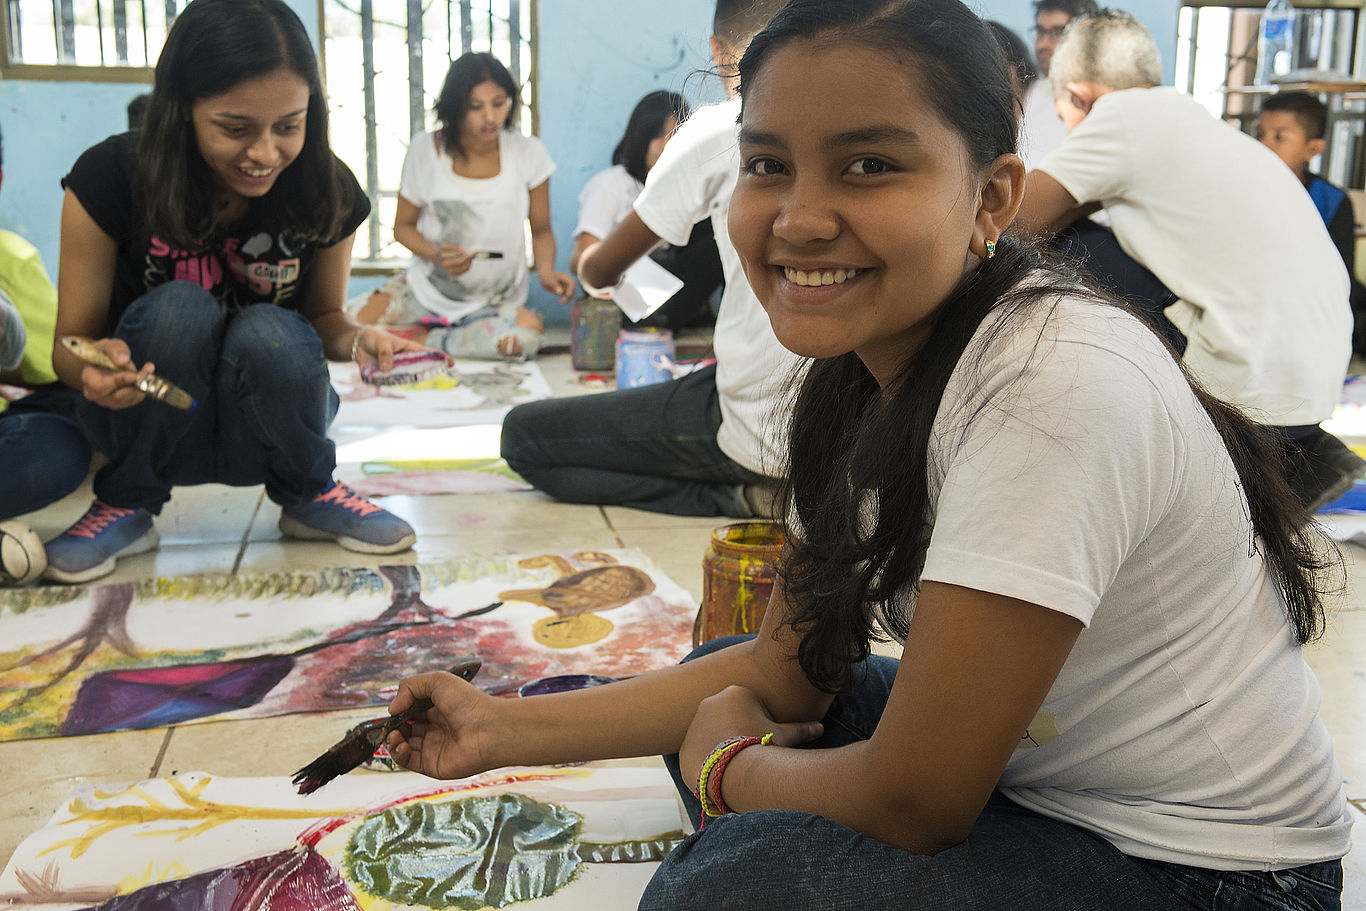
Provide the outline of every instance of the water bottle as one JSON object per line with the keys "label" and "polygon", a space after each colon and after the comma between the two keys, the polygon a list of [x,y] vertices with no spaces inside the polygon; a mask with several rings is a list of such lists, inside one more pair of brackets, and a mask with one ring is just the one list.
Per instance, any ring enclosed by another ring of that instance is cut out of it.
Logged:
{"label": "water bottle", "polygon": [[1288,0],[1271,0],[1266,7],[1261,19],[1258,43],[1258,56],[1255,83],[1259,85],[1270,84],[1273,77],[1286,75],[1294,68],[1295,22],[1295,9]]}

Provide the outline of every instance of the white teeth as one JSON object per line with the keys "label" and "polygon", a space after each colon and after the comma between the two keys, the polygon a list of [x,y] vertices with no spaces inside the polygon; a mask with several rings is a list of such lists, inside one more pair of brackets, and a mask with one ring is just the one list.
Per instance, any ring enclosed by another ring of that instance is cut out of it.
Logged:
{"label": "white teeth", "polygon": [[842,283],[858,274],[862,270],[856,269],[812,270],[808,271],[795,269],[790,267],[784,267],[784,272],[787,280],[799,286],[814,287]]}
{"label": "white teeth", "polygon": [[272,173],[273,169],[257,169],[239,168],[243,173],[250,177],[264,177]]}

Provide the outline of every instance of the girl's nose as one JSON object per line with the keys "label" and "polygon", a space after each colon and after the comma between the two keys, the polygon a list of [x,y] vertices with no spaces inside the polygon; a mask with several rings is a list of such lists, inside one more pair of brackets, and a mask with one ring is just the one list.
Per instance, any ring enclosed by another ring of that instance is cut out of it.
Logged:
{"label": "girl's nose", "polygon": [[267,131],[252,144],[248,150],[248,157],[255,162],[264,165],[274,165],[278,160],[278,148],[275,138]]}
{"label": "girl's nose", "polygon": [[798,180],[783,203],[773,226],[774,234],[789,243],[802,244],[833,240],[840,232],[841,220],[824,195],[802,186]]}

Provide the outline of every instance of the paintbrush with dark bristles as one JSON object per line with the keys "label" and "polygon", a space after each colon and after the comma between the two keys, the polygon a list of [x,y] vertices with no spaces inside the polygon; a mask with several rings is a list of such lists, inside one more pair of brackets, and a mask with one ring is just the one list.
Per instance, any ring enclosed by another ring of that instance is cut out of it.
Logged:
{"label": "paintbrush with dark bristles", "polygon": [[[399,714],[363,723],[317,758],[294,774],[292,780],[301,795],[310,794],[337,777],[356,768],[371,758],[392,731],[409,722],[417,715],[431,708],[433,704],[431,700],[421,699]],[[460,659],[449,672],[468,681],[476,675],[482,663],[476,656]]]}

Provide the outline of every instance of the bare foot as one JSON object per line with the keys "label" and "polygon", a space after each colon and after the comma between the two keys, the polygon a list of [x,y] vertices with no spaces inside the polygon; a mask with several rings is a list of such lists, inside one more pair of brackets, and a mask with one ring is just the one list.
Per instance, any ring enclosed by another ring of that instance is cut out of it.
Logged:
{"label": "bare foot", "polygon": [[359,323],[367,325],[376,325],[383,318],[389,307],[391,300],[389,294],[378,290],[371,293],[366,302],[355,314],[355,318]]}
{"label": "bare foot", "polygon": [[517,309],[515,323],[521,328],[530,329],[539,333],[544,333],[544,326],[543,319],[536,313],[524,307]]}

